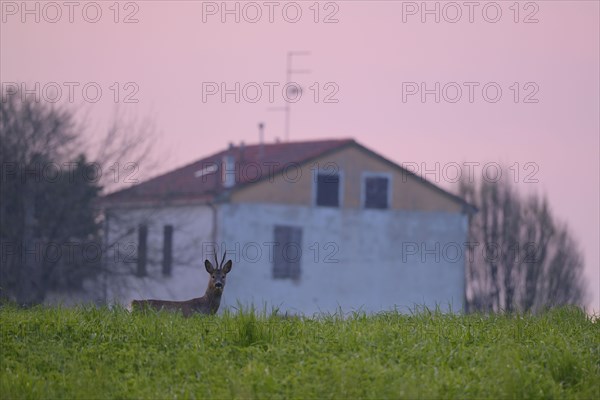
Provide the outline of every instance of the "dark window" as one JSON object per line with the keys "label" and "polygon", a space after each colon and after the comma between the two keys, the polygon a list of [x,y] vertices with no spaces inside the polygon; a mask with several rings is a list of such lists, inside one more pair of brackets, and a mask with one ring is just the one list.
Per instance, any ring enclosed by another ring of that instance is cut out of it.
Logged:
{"label": "dark window", "polygon": [[146,276],[147,270],[146,271],[147,257],[147,239],[148,229],[146,225],[140,225],[138,229],[138,238],[137,261],[137,276],[141,277]]}
{"label": "dark window", "polygon": [[339,196],[340,178],[338,174],[326,173],[317,173],[317,183],[316,206],[339,207]]}
{"label": "dark window", "polygon": [[378,209],[385,209],[389,207],[388,202],[389,179],[386,177],[367,177],[365,180],[365,208]]}
{"label": "dark window", "polygon": [[301,272],[300,268],[301,252],[302,229],[297,227],[283,226],[275,226],[274,233],[275,244],[273,247],[273,279],[290,279],[299,280]]}
{"label": "dark window", "polygon": [[163,233],[163,254],[162,269],[163,275],[167,276],[171,275],[172,267],[172,257],[173,235],[173,225],[165,225]]}

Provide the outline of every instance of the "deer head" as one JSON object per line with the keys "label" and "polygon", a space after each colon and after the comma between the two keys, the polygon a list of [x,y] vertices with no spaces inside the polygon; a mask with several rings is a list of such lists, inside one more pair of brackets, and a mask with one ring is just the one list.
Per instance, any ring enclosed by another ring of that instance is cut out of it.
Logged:
{"label": "deer head", "polygon": [[212,264],[209,260],[205,260],[205,266],[206,270],[210,275],[211,277],[209,281],[209,289],[218,293],[222,293],[226,282],[226,275],[231,271],[232,265],[232,260],[230,260],[225,263],[226,251],[223,255],[221,262],[219,264],[216,253],[214,253],[216,267],[212,265]]}

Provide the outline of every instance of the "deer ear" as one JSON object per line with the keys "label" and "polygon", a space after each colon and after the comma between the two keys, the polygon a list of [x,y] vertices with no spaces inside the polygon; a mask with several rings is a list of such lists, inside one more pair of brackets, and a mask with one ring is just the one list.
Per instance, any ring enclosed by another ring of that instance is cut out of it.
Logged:
{"label": "deer ear", "polygon": [[230,260],[226,262],[222,268],[224,273],[226,274],[230,272],[232,267],[232,260]]}
{"label": "deer ear", "polygon": [[205,260],[205,265],[206,271],[210,274],[212,274],[214,272],[214,268],[209,260]]}

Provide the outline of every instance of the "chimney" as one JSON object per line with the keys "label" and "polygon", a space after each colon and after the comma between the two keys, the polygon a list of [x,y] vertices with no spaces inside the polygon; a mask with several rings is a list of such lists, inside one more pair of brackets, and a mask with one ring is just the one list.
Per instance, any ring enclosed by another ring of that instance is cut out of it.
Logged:
{"label": "chimney", "polygon": [[233,151],[235,147],[233,143],[234,142],[230,142],[226,154],[222,158],[221,173],[222,177],[222,181],[223,187],[227,189],[232,188],[235,184],[236,179],[235,162],[235,157]]}
{"label": "chimney", "polygon": [[227,189],[232,188],[235,184],[236,175],[235,166],[235,156],[228,154],[223,156],[222,161],[222,169],[221,167],[222,175],[222,179],[223,187]]}
{"label": "chimney", "polygon": [[245,145],[244,141],[241,141],[240,143],[239,150],[240,156],[239,155],[239,160],[240,168],[244,163],[244,155]]}

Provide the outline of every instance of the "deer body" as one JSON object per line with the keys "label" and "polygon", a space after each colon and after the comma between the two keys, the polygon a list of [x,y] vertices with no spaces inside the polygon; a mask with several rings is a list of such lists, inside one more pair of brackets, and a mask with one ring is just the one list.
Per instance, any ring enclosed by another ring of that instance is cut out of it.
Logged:
{"label": "deer body", "polygon": [[219,264],[215,253],[215,258],[217,267],[214,267],[209,260],[205,260],[205,267],[210,276],[209,282],[204,296],[185,301],[151,300],[136,300],[132,301],[131,306],[132,310],[151,308],[158,311],[163,310],[172,311],[176,312],[180,310],[185,318],[189,317],[195,313],[202,314],[215,314],[219,308],[225,283],[226,274],[230,272],[232,265],[231,259],[224,265],[225,253],[220,264]]}

